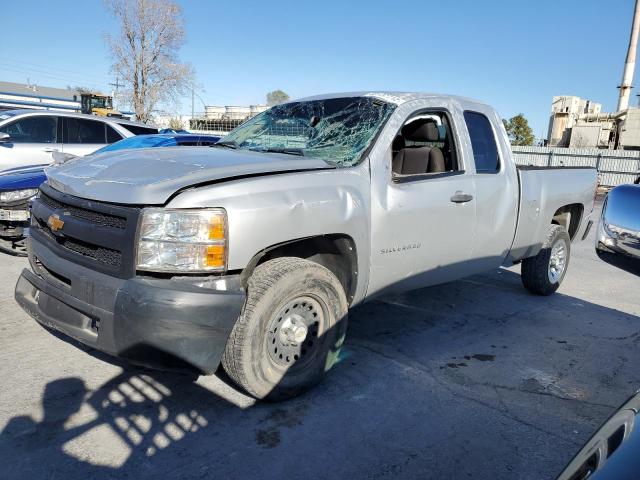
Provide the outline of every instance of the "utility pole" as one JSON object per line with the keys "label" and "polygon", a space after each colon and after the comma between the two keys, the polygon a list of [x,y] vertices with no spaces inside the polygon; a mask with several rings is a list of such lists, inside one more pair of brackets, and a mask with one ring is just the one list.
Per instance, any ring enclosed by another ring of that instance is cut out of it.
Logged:
{"label": "utility pole", "polygon": [[124,86],[123,84],[119,83],[119,76],[117,76],[116,79],[115,83],[109,83],[109,85],[115,87],[115,93],[117,96],[119,88],[119,87]]}
{"label": "utility pole", "polygon": [[193,119],[195,115],[194,108],[194,103],[195,91],[194,84],[192,81],[191,98],[191,118]]}
{"label": "utility pole", "polygon": [[115,83],[109,83],[109,85],[115,87],[115,91],[112,92],[112,96],[115,98],[118,98],[119,88],[120,87],[125,85],[119,82],[119,74],[116,78],[116,79]]}
{"label": "utility pole", "polygon": [[621,85],[618,87],[620,91],[617,111],[622,111],[628,108],[634,73],[636,60],[636,54],[639,32],[640,34],[640,4],[638,0],[636,0],[631,32],[628,50]]}

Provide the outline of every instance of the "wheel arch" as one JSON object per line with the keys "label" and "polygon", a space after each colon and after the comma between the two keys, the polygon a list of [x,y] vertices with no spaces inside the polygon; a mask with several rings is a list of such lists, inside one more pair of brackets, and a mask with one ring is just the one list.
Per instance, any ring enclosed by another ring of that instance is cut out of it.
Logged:
{"label": "wheel arch", "polygon": [[246,287],[249,279],[257,266],[271,259],[283,257],[294,257],[303,258],[318,263],[331,271],[337,277],[344,289],[349,305],[353,301],[356,291],[358,275],[358,262],[356,244],[352,237],[348,235],[338,233],[299,238],[270,246],[260,251],[254,255],[243,270],[241,275],[242,283]]}
{"label": "wheel arch", "polygon": [[567,231],[571,240],[573,240],[578,231],[584,211],[584,205],[577,203],[562,206],[555,211],[551,223],[563,226]]}

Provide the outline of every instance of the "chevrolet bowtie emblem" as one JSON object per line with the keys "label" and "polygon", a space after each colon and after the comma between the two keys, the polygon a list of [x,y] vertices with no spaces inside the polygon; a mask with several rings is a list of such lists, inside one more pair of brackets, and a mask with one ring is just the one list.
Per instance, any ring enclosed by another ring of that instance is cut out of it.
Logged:
{"label": "chevrolet bowtie emblem", "polygon": [[47,225],[50,227],[53,232],[56,232],[62,229],[65,223],[60,217],[60,216],[56,214],[52,214],[54,215],[49,216],[47,221]]}

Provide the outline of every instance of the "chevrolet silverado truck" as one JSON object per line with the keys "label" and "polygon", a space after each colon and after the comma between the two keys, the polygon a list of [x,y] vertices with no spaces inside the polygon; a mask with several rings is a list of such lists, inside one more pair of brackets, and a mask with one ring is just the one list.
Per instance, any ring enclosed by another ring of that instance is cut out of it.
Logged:
{"label": "chevrolet silverado truck", "polygon": [[14,291],[18,304],[41,324],[96,349],[146,366],[214,373],[221,365],[233,382],[258,399],[285,400],[315,385],[338,359],[345,336],[349,309],[378,295],[439,284],[487,270],[521,263],[523,285],[533,294],[550,295],[560,286],[567,271],[572,241],[585,239],[592,222],[596,177],[595,169],[516,167],[500,116],[489,106],[466,98],[430,94],[365,92],[318,96],[278,105],[244,123],[209,149],[169,148],[113,152],[74,161],[53,170],[32,204],[28,254],[31,268],[23,271]]}

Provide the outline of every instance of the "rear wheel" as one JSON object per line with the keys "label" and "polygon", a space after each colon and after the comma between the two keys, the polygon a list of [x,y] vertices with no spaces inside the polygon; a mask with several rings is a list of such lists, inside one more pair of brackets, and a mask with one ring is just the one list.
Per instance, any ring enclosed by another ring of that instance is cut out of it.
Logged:
{"label": "rear wheel", "polygon": [[296,396],[318,383],[335,362],[344,339],[346,330],[348,305],[343,288],[333,273],[319,264],[299,258],[286,257],[271,260],[257,267],[249,280],[246,304],[228,340],[222,360],[223,367],[232,380],[256,398],[278,401]]}
{"label": "rear wheel", "polygon": [[522,261],[521,272],[522,281],[526,289],[533,293],[540,295],[550,295],[558,289],[565,276],[568,267],[570,255],[570,238],[565,228],[559,225],[551,225],[549,232],[540,252],[534,257],[527,258]]}

